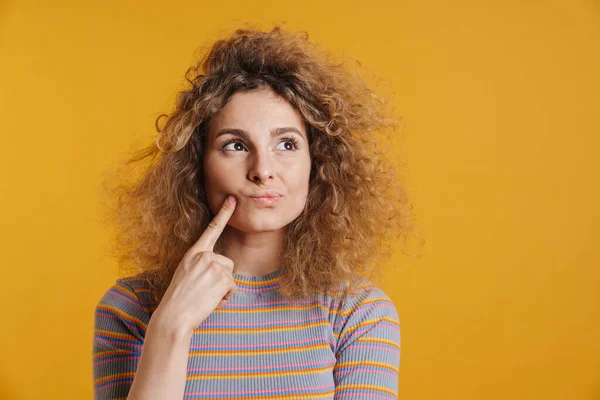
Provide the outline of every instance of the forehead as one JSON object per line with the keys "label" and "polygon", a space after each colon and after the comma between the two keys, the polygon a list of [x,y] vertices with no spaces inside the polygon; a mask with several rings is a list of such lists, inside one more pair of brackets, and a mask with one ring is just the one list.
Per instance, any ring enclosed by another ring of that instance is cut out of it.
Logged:
{"label": "forehead", "polygon": [[248,131],[252,134],[262,134],[281,127],[288,126],[296,127],[304,136],[306,135],[304,122],[301,113],[286,100],[281,97],[270,88],[266,87],[249,91],[237,92],[231,96],[226,104],[209,122],[209,136],[213,138],[220,129],[240,129]]}

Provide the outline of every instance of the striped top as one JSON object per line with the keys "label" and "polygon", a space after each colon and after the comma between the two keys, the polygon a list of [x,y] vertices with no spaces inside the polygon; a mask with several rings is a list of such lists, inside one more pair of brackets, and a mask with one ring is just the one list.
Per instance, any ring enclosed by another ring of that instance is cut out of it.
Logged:
{"label": "striped top", "polygon": [[[193,331],[190,344],[184,399],[397,399],[400,356],[400,329],[397,311],[390,298],[370,280],[363,280],[359,292],[352,295],[338,289],[319,293],[309,300],[289,300],[278,292],[281,274],[277,271],[263,276],[233,275],[238,289],[226,305],[216,310]],[[137,275],[119,279],[106,291],[96,307],[92,350],[94,399],[125,399],[132,384],[141,354],[146,329],[153,311],[148,284]]]}

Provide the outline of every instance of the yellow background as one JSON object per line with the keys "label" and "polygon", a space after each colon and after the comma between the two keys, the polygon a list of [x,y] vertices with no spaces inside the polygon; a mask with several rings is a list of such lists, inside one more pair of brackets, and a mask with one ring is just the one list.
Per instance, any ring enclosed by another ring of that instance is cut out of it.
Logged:
{"label": "yellow background", "polygon": [[420,231],[426,241],[415,257],[396,253],[380,285],[393,299],[401,316],[402,342],[400,393],[401,399],[600,399],[599,231],[600,73],[600,3],[596,1],[446,1],[261,1],[195,1],[180,2],[150,1],[5,1],[0,4],[0,156],[1,258],[0,399],[92,399],[91,352],[94,306],[117,277],[116,262],[106,255],[108,234],[97,220],[101,175],[133,145],[153,140],[155,116],[169,109],[199,48],[247,21],[268,29],[276,22],[291,30],[308,30],[311,39],[342,55],[358,59],[372,72],[388,80],[396,96],[396,114],[404,120],[404,135],[394,150],[408,161],[407,179],[413,196]]}

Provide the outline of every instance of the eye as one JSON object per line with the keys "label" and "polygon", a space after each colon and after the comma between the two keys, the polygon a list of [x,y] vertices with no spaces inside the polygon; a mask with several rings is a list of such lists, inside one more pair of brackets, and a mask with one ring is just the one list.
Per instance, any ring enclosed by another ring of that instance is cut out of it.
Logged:
{"label": "eye", "polygon": [[[224,143],[222,148],[220,149],[223,151],[233,151],[242,150],[246,147],[245,146],[241,140],[237,139],[233,139]],[[233,144],[233,149],[228,149],[226,148]]]}
{"label": "eye", "polygon": [[296,139],[292,137],[284,137],[286,138],[282,138],[282,140],[279,144],[284,143],[282,144],[286,145],[290,144],[290,146],[285,146],[285,149],[287,151],[296,151],[298,148],[298,143]]}

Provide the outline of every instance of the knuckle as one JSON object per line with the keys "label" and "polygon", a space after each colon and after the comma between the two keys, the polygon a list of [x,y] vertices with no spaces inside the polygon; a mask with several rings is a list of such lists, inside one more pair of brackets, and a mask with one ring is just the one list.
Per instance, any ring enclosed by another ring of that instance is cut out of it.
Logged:
{"label": "knuckle", "polygon": [[211,262],[214,258],[212,252],[208,251],[204,251],[199,254],[199,260],[206,262]]}
{"label": "knuckle", "polygon": [[224,282],[226,282],[230,281],[232,277],[231,276],[225,269],[221,268],[219,271],[220,275],[220,280]]}
{"label": "knuckle", "polygon": [[218,230],[220,226],[218,222],[213,219],[213,220],[209,222],[208,227],[215,230]]}

